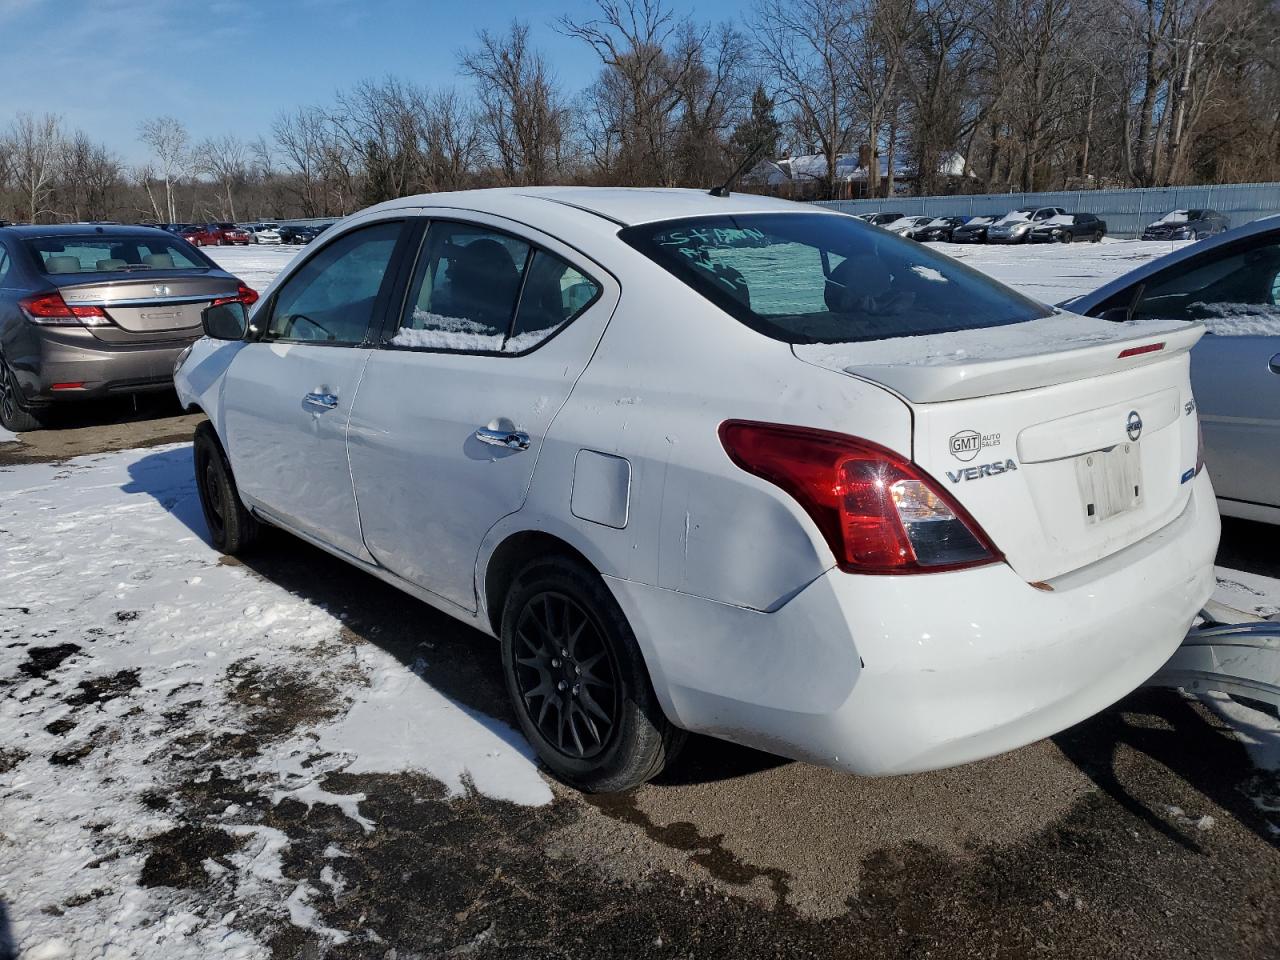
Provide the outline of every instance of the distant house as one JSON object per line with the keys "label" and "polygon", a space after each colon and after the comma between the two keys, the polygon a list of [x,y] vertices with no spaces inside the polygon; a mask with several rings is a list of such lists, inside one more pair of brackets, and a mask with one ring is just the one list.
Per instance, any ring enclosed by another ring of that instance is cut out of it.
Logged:
{"label": "distant house", "polygon": [[[768,188],[770,193],[802,199],[817,195],[827,177],[827,160],[823,154],[809,154],[762,162],[753,169],[744,182]],[[868,196],[868,176],[867,153],[864,149],[860,154],[842,153],[836,156],[835,182],[845,198],[856,199]],[[893,166],[894,194],[909,194],[916,180],[916,172],[909,159],[895,154]],[[945,178],[960,180],[974,175],[967,173],[962,155],[952,152],[944,155],[937,171]],[[878,158],[881,194],[888,190],[889,162],[888,156],[882,155]]]}

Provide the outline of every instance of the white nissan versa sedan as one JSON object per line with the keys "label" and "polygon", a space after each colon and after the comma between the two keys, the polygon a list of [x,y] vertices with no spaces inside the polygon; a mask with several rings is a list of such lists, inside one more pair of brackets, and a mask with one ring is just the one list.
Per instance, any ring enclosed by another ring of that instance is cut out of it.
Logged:
{"label": "white nissan versa sedan", "polygon": [[342,221],[276,279],[251,316],[236,302],[208,308],[203,338],[180,363],[174,379],[184,404],[208,415],[195,434],[196,477],[214,544],[230,554],[248,548],[262,522],[285,529],[500,639],[505,678],[522,730],[554,774],[586,790],[623,790],[657,774],[689,730],[860,773],[891,774],[959,764],[1026,744],[1085,718],[1137,687],[1169,657],[1211,591],[1219,522],[1209,476],[1201,470],[1187,359],[1200,325],[1155,321],[1115,324],[1042,306],[926,248],[844,215],[768,198],[674,190],[543,188],[426,195],[382,204]]}

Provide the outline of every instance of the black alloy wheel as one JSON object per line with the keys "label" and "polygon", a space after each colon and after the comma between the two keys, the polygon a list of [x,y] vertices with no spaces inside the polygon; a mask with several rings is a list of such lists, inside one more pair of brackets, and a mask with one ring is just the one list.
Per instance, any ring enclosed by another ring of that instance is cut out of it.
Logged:
{"label": "black alloy wheel", "polygon": [[542,592],[525,604],[516,625],[516,681],[526,709],[544,738],[569,758],[590,759],[606,749],[616,729],[620,702],[617,669],[597,623],[581,606],[569,597],[559,592]]}
{"label": "black alloy wheel", "polygon": [[659,702],[638,641],[612,592],[598,573],[578,557],[555,553],[530,561],[513,579],[501,602],[500,636],[504,678],[520,727],[546,768],[561,781],[587,792],[614,792],[632,789],[657,775],[677,752],[686,735],[668,720]]}

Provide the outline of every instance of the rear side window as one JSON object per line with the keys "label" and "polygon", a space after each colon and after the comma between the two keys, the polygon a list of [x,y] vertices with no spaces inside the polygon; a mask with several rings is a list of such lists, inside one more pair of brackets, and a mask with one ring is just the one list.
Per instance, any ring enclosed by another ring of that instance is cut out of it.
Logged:
{"label": "rear side window", "polygon": [[324,247],[286,280],[275,296],[267,336],[272,339],[345,345],[359,344],[365,340],[378,296],[402,228],[400,220],[353,230]]}
{"label": "rear side window", "polygon": [[91,236],[56,236],[32,238],[24,241],[38,267],[48,275],[84,273],[178,269],[208,269],[215,266],[189,247],[175,242],[169,237],[112,236],[106,234]]}
{"label": "rear side window", "polygon": [[4,247],[0,245],[0,288],[4,288],[7,284],[8,276],[12,269],[12,260]]}
{"label": "rear side window", "polygon": [[735,318],[766,336],[792,344],[857,342],[993,327],[1050,316],[1050,309],[947,257],[914,242],[866,225],[852,217],[815,213],[781,213],[695,218],[623,228],[621,238]]}
{"label": "rear side window", "polygon": [[512,236],[477,225],[437,221],[430,226],[409,288],[407,300],[396,332],[389,341],[392,346],[444,351],[517,354],[532,349],[581,313],[600,295],[600,285],[559,257]]}

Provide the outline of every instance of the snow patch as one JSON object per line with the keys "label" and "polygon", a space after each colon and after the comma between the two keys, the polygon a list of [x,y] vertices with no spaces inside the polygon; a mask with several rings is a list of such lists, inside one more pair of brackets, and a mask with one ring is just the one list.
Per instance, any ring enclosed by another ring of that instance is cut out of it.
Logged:
{"label": "snow patch", "polygon": [[21,442],[19,435],[1,426],[0,427],[0,444]]}
{"label": "snow patch", "polygon": [[914,273],[926,280],[944,283],[949,282],[947,277],[934,268],[920,265],[914,265],[910,268]]}

